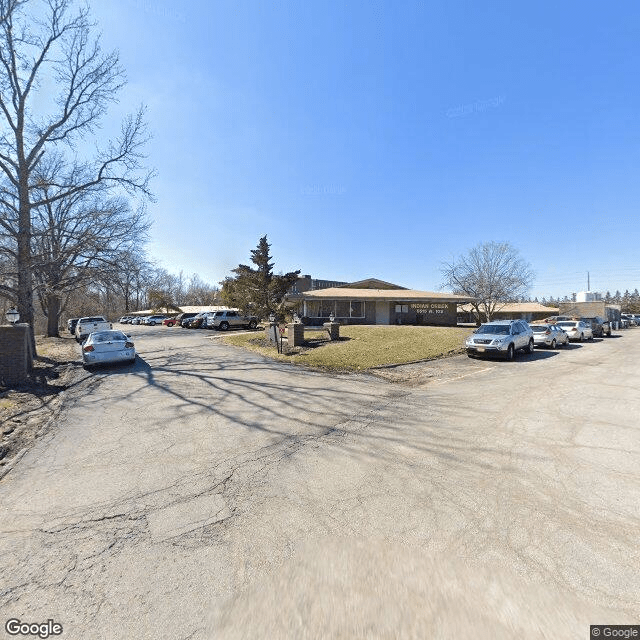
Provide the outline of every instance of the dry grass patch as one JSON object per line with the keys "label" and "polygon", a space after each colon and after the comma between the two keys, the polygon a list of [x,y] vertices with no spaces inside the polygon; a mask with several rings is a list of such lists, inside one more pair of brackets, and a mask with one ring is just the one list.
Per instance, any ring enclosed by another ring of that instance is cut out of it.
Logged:
{"label": "dry grass patch", "polygon": [[223,342],[250,349],[282,361],[293,362],[320,368],[335,370],[364,370],[381,366],[402,364],[452,355],[463,351],[464,340],[473,329],[464,327],[373,326],[349,325],[340,327],[340,341],[330,342],[326,332],[306,329],[305,334],[307,344],[303,347],[284,354],[277,354],[275,347],[268,345],[263,334],[250,334],[230,335],[223,338]]}

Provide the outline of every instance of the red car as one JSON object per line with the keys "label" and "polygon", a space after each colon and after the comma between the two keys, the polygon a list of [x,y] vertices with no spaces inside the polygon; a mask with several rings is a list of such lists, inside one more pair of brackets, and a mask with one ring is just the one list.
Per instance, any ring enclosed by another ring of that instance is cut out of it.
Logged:
{"label": "red car", "polygon": [[173,327],[177,322],[177,320],[175,316],[166,319],[163,321],[163,325],[165,325],[169,327]]}

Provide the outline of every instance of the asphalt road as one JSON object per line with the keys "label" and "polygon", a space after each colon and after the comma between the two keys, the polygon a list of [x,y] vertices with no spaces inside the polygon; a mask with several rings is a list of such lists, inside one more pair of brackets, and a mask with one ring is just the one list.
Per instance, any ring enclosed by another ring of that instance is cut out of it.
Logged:
{"label": "asphalt road", "polygon": [[0,483],[0,623],[12,617],[29,622],[55,621],[63,625],[62,639],[347,638],[452,637],[509,638],[589,638],[589,624],[640,622],[640,328],[615,337],[558,351],[539,351],[510,363],[456,358],[406,369],[414,374],[410,386],[367,376],[326,375],[274,363],[211,339],[209,332],[131,326],[140,356],[139,363],[90,373],[69,392],[56,425]]}

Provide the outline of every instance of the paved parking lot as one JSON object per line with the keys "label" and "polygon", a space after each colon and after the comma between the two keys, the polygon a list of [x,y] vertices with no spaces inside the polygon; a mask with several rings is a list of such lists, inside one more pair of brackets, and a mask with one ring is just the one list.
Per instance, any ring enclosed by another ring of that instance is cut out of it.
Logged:
{"label": "paved parking lot", "polygon": [[395,370],[395,382],[368,375],[329,376],[276,363],[208,339],[208,332],[131,326],[141,358],[137,364],[89,374],[69,394],[57,424],[0,483],[0,612],[34,622],[52,618],[64,625],[64,638],[373,637],[451,637],[464,632],[492,638],[588,638],[589,623],[640,621],[640,448],[639,395],[640,329],[626,331],[618,337],[517,358],[513,363],[470,360],[464,356]]}

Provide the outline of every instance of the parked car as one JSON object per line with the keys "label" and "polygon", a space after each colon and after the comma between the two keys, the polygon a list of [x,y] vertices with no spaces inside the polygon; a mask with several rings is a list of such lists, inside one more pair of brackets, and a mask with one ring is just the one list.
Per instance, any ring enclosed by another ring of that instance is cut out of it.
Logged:
{"label": "parked car", "polygon": [[144,323],[145,325],[154,326],[157,324],[161,324],[167,317],[166,315],[162,314],[157,314],[146,317]]}
{"label": "parked car", "polygon": [[491,355],[503,357],[508,360],[514,360],[516,351],[524,350],[528,353],[534,353],[534,335],[532,329],[526,322],[519,320],[502,320],[482,324],[464,343],[468,357]]}
{"label": "parked car", "polygon": [[172,316],[174,317],[169,317],[164,320],[162,324],[169,327],[173,327],[176,323],[176,320],[177,316]]}
{"label": "parked car", "polygon": [[78,322],[79,318],[71,318],[67,320],[67,328],[69,332],[73,335],[75,333],[75,329]]}
{"label": "parked car", "polygon": [[107,330],[112,329],[112,325],[102,316],[90,317],[80,318],[77,323],[75,329],[76,340],[79,342],[84,342],[92,332]]}
{"label": "parked car", "polygon": [[127,315],[125,316],[123,316],[117,321],[121,324],[126,324],[130,323],[133,318],[133,316]]}
{"label": "parked car", "polygon": [[565,346],[569,344],[569,337],[562,327],[552,323],[546,323],[542,324],[530,324],[533,333],[534,345],[537,347],[549,347],[553,349],[557,348],[559,346]]}
{"label": "parked car", "polygon": [[635,317],[631,314],[621,314],[621,319],[622,321],[626,321],[626,325],[629,326],[637,326],[637,323]]}
{"label": "parked car", "polygon": [[607,320],[599,316],[594,317],[580,317],[579,320],[590,324],[592,329],[593,335],[595,337],[603,337],[606,335],[611,336],[611,329],[609,324]]}
{"label": "parked car", "polygon": [[204,315],[203,324],[203,328],[212,329],[214,328],[214,324],[213,324],[215,317],[216,312],[205,312]]}
{"label": "parked car", "polygon": [[182,327],[185,327],[187,321],[193,318],[199,314],[190,312],[188,313],[183,313],[176,316],[176,320],[177,320],[176,324]]}
{"label": "parked car", "polygon": [[209,324],[212,328],[224,331],[234,327],[241,327],[251,329],[256,329],[258,322],[258,318],[255,316],[246,316],[241,314],[236,310],[215,311],[214,317],[210,319]]}
{"label": "parked car", "polygon": [[107,330],[92,332],[84,343],[82,349],[83,366],[88,367],[92,365],[125,362],[134,363],[136,358],[136,353],[134,344],[126,334],[118,330]]}
{"label": "parked car", "polygon": [[183,321],[183,326],[186,328],[195,329],[206,328],[205,319],[206,321],[206,313],[199,313],[194,316]]}
{"label": "parked car", "polygon": [[590,323],[579,320],[574,320],[570,321],[561,321],[556,323],[567,332],[570,340],[582,342],[586,339],[593,340],[593,331]]}

